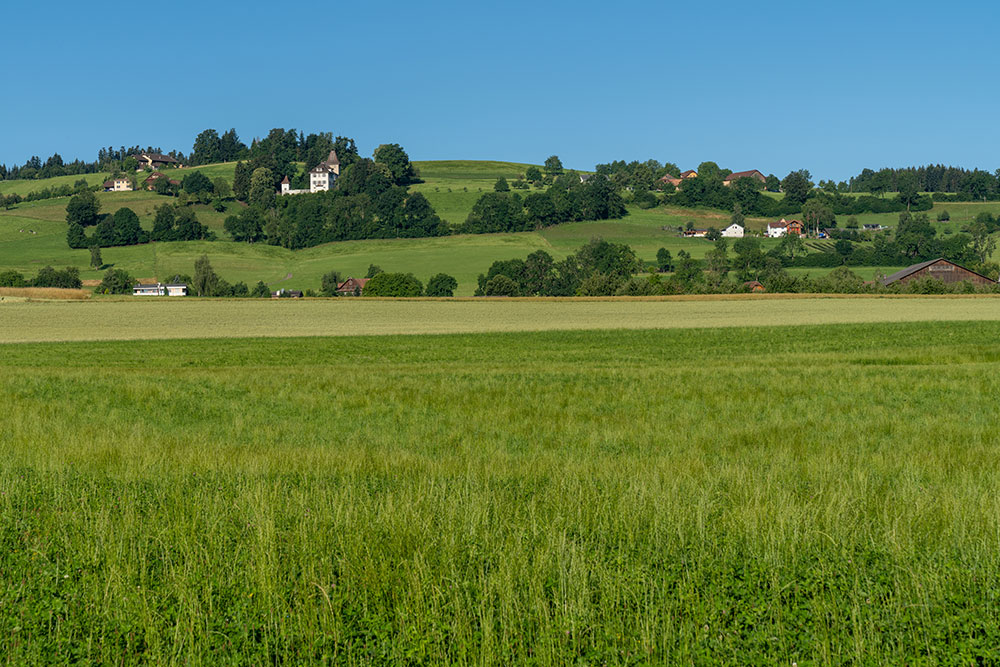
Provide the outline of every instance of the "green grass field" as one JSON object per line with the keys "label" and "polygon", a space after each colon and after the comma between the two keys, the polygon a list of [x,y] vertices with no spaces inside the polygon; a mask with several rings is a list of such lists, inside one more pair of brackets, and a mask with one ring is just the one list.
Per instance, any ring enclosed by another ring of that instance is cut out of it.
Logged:
{"label": "green grass field", "polygon": [[[1000,321],[804,326],[264,339],[218,339],[0,345],[0,387],[6,407],[0,434],[0,652],[9,664],[613,664],[992,664],[1000,660],[1000,519],[996,396],[1000,388]],[[944,303],[994,304],[993,300],[921,300],[925,317],[935,317]],[[0,326],[13,314],[50,304],[1,305]],[[213,332],[211,318],[202,317],[189,334]],[[858,300],[825,300],[831,314]],[[882,306],[910,300],[867,300]],[[736,311],[724,323],[744,322]]]}
{"label": "green grass field", "polygon": [[821,297],[802,295],[730,295],[724,296],[579,299],[381,299],[355,298],[295,300],[245,299],[182,299],[117,297],[78,302],[24,302],[0,304],[0,343],[22,342],[152,339],[471,333],[594,329],[657,329],[806,324],[977,321],[1000,321],[1000,300],[994,297]]}

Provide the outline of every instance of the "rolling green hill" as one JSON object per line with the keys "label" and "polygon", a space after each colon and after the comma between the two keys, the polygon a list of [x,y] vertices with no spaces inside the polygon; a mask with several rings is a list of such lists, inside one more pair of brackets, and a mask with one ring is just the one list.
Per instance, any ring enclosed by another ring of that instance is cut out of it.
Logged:
{"label": "rolling green hill", "polygon": [[[116,268],[125,268],[137,278],[167,279],[178,273],[192,274],[194,260],[203,253],[209,256],[217,272],[231,282],[264,280],[270,285],[298,289],[318,288],[321,275],[333,269],[345,275],[363,275],[371,263],[386,270],[412,272],[423,280],[440,271],[455,276],[459,283],[458,295],[471,295],[477,278],[494,260],[521,257],[541,248],[560,259],[595,237],[630,244],[643,260],[652,261],[658,248],[666,247],[674,254],[683,249],[700,258],[712,247],[705,239],[679,239],[675,229],[692,221],[699,228],[727,226],[728,214],[710,209],[688,210],[661,206],[647,211],[630,205],[630,215],[622,220],[568,223],[534,232],[413,239],[338,242],[297,251],[261,244],[250,245],[228,241],[222,225],[226,217],[242,205],[232,201],[221,214],[206,206],[194,206],[199,219],[217,233],[219,240],[211,242],[158,243],[102,250],[103,260]],[[0,270],[15,269],[31,277],[44,265],[79,267],[85,280],[99,280],[101,272],[89,269],[89,250],[70,250],[65,241],[65,197],[21,203],[10,210],[0,210]],[[423,181],[411,189],[424,193],[443,219],[456,224],[464,221],[479,195],[492,189],[497,178],[515,179],[524,173],[530,164],[486,161],[432,161],[415,163]],[[145,228],[151,230],[154,208],[170,200],[150,192],[98,193],[104,213],[126,206],[135,210]],[[942,207],[951,213],[951,223],[935,223],[942,232],[956,231],[983,210],[1000,215],[1000,202],[938,204],[930,214],[932,221]],[[0,181],[0,193],[26,193],[64,184],[72,185],[78,175],[38,181]],[[235,164],[227,163],[169,171],[173,179],[198,170],[210,177],[232,179]],[[897,214],[858,216],[859,222],[895,225]],[[854,270],[866,279],[898,267],[863,267]],[[764,229],[767,219],[747,219],[750,229]],[[94,183],[106,178],[106,174],[93,174],[83,177]],[[825,269],[795,270],[800,273],[823,274]],[[765,239],[765,247],[776,242]]]}

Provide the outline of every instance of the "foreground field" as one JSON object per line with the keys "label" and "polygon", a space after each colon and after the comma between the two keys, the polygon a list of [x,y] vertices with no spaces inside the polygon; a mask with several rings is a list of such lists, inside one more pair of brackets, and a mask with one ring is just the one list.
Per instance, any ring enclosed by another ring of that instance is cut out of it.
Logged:
{"label": "foreground field", "polygon": [[4,303],[0,313],[0,343],[19,342],[152,339],[466,333],[598,329],[649,329],[875,322],[1000,320],[1000,299],[989,297],[847,297],[739,295],[724,297],[679,297],[628,299],[486,299],[464,300],[325,299],[315,300],[219,300],[138,298],[102,299],[81,303]]}
{"label": "foreground field", "polygon": [[11,664],[95,663],[596,664],[993,664],[1000,659],[1000,449],[995,398],[1000,388],[1000,322],[633,331],[518,333],[477,335],[29,344],[0,346],[0,389],[7,403],[0,434],[0,651]]}

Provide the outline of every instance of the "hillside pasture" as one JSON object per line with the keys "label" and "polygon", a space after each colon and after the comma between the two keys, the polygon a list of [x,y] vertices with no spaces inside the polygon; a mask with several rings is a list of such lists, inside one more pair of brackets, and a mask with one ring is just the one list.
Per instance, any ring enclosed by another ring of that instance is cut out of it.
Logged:
{"label": "hillside pasture", "polygon": [[[330,244],[293,252],[272,246],[230,243],[223,227],[225,218],[238,210],[241,204],[229,201],[223,213],[201,205],[193,207],[200,221],[217,234],[218,242],[159,243],[125,248],[107,248],[101,252],[106,263],[130,271],[134,276],[168,278],[176,274],[192,274],[194,260],[203,253],[209,256],[217,272],[229,282],[243,281],[252,285],[259,280],[290,289],[318,289],[321,275],[335,269],[344,275],[363,276],[371,263],[390,271],[412,272],[423,280],[442,271],[458,279],[457,295],[471,295],[476,288],[476,276],[487,271],[493,261],[520,258],[540,248],[560,260],[596,236],[632,246],[644,262],[653,263],[658,248],[665,247],[675,256],[682,249],[701,259],[713,245],[705,239],[680,238],[677,227],[725,228],[731,215],[725,211],[659,206],[648,211],[629,205],[629,215],[620,220],[573,222],[525,233],[419,239],[354,241]],[[9,210],[0,210],[0,270],[15,269],[29,276],[45,265],[78,267],[84,280],[99,280],[102,273],[89,268],[89,251],[68,249],[65,239],[65,209],[68,197],[22,203]],[[524,163],[477,161],[428,161],[415,163],[424,181],[410,188],[425,194],[442,217],[452,223],[463,223],[481,193],[491,191],[498,176],[514,179],[532,165]],[[145,191],[124,193],[98,193],[103,212],[111,213],[126,205],[137,213],[144,229],[151,230],[155,207],[175,200]],[[934,221],[941,208],[950,211],[952,223],[934,223],[941,233],[956,233],[982,211],[1000,214],[1000,202],[939,204],[928,214]],[[234,163],[168,170],[172,178],[182,179],[187,172],[202,171],[211,178],[232,178]],[[859,224],[880,224],[895,227],[899,214],[858,215]],[[900,267],[851,267],[866,279]],[[746,225],[752,231],[763,231],[769,219],[747,218]],[[831,269],[791,269],[793,274],[825,275]],[[58,178],[47,181],[27,181],[36,189],[58,182]],[[764,250],[774,247],[779,240],[762,239]],[[840,228],[847,224],[846,216],[839,216]],[[1,193],[11,182],[0,182]]]}
{"label": "hillside pasture", "polygon": [[[972,322],[458,335],[151,341],[0,345],[0,390],[7,400],[0,438],[0,651],[11,664],[558,664],[993,664],[1000,644],[1000,540],[1000,450],[995,397],[1000,389],[1000,322]],[[2,311],[44,309],[51,304],[13,304]],[[83,313],[95,303],[54,305]],[[282,304],[275,309],[286,314],[308,303]],[[993,302],[938,299],[940,304]]]}

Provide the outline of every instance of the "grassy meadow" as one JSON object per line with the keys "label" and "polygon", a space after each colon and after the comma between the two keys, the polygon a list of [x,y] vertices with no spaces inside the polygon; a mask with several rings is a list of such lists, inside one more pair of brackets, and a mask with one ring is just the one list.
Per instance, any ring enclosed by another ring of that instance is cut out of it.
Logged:
{"label": "grassy meadow", "polygon": [[73,342],[0,345],[0,389],[7,403],[0,435],[0,650],[9,664],[115,663],[336,664],[992,664],[1000,660],[1000,482],[995,397],[1000,389],[1000,321],[805,326],[263,339]]}
{"label": "grassy meadow", "polygon": [[[895,296],[891,297],[818,297],[814,295],[733,295],[621,298],[451,299],[226,299],[106,297],[86,301],[54,301],[45,293],[29,300],[31,290],[0,290],[0,297],[9,292],[20,303],[4,303],[0,311],[0,344],[22,342],[274,337],[524,332],[560,330],[615,330],[856,323],[1000,321],[1000,300],[992,296],[946,297]],[[81,294],[71,290],[50,290],[71,293],[66,296],[76,298]]]}

